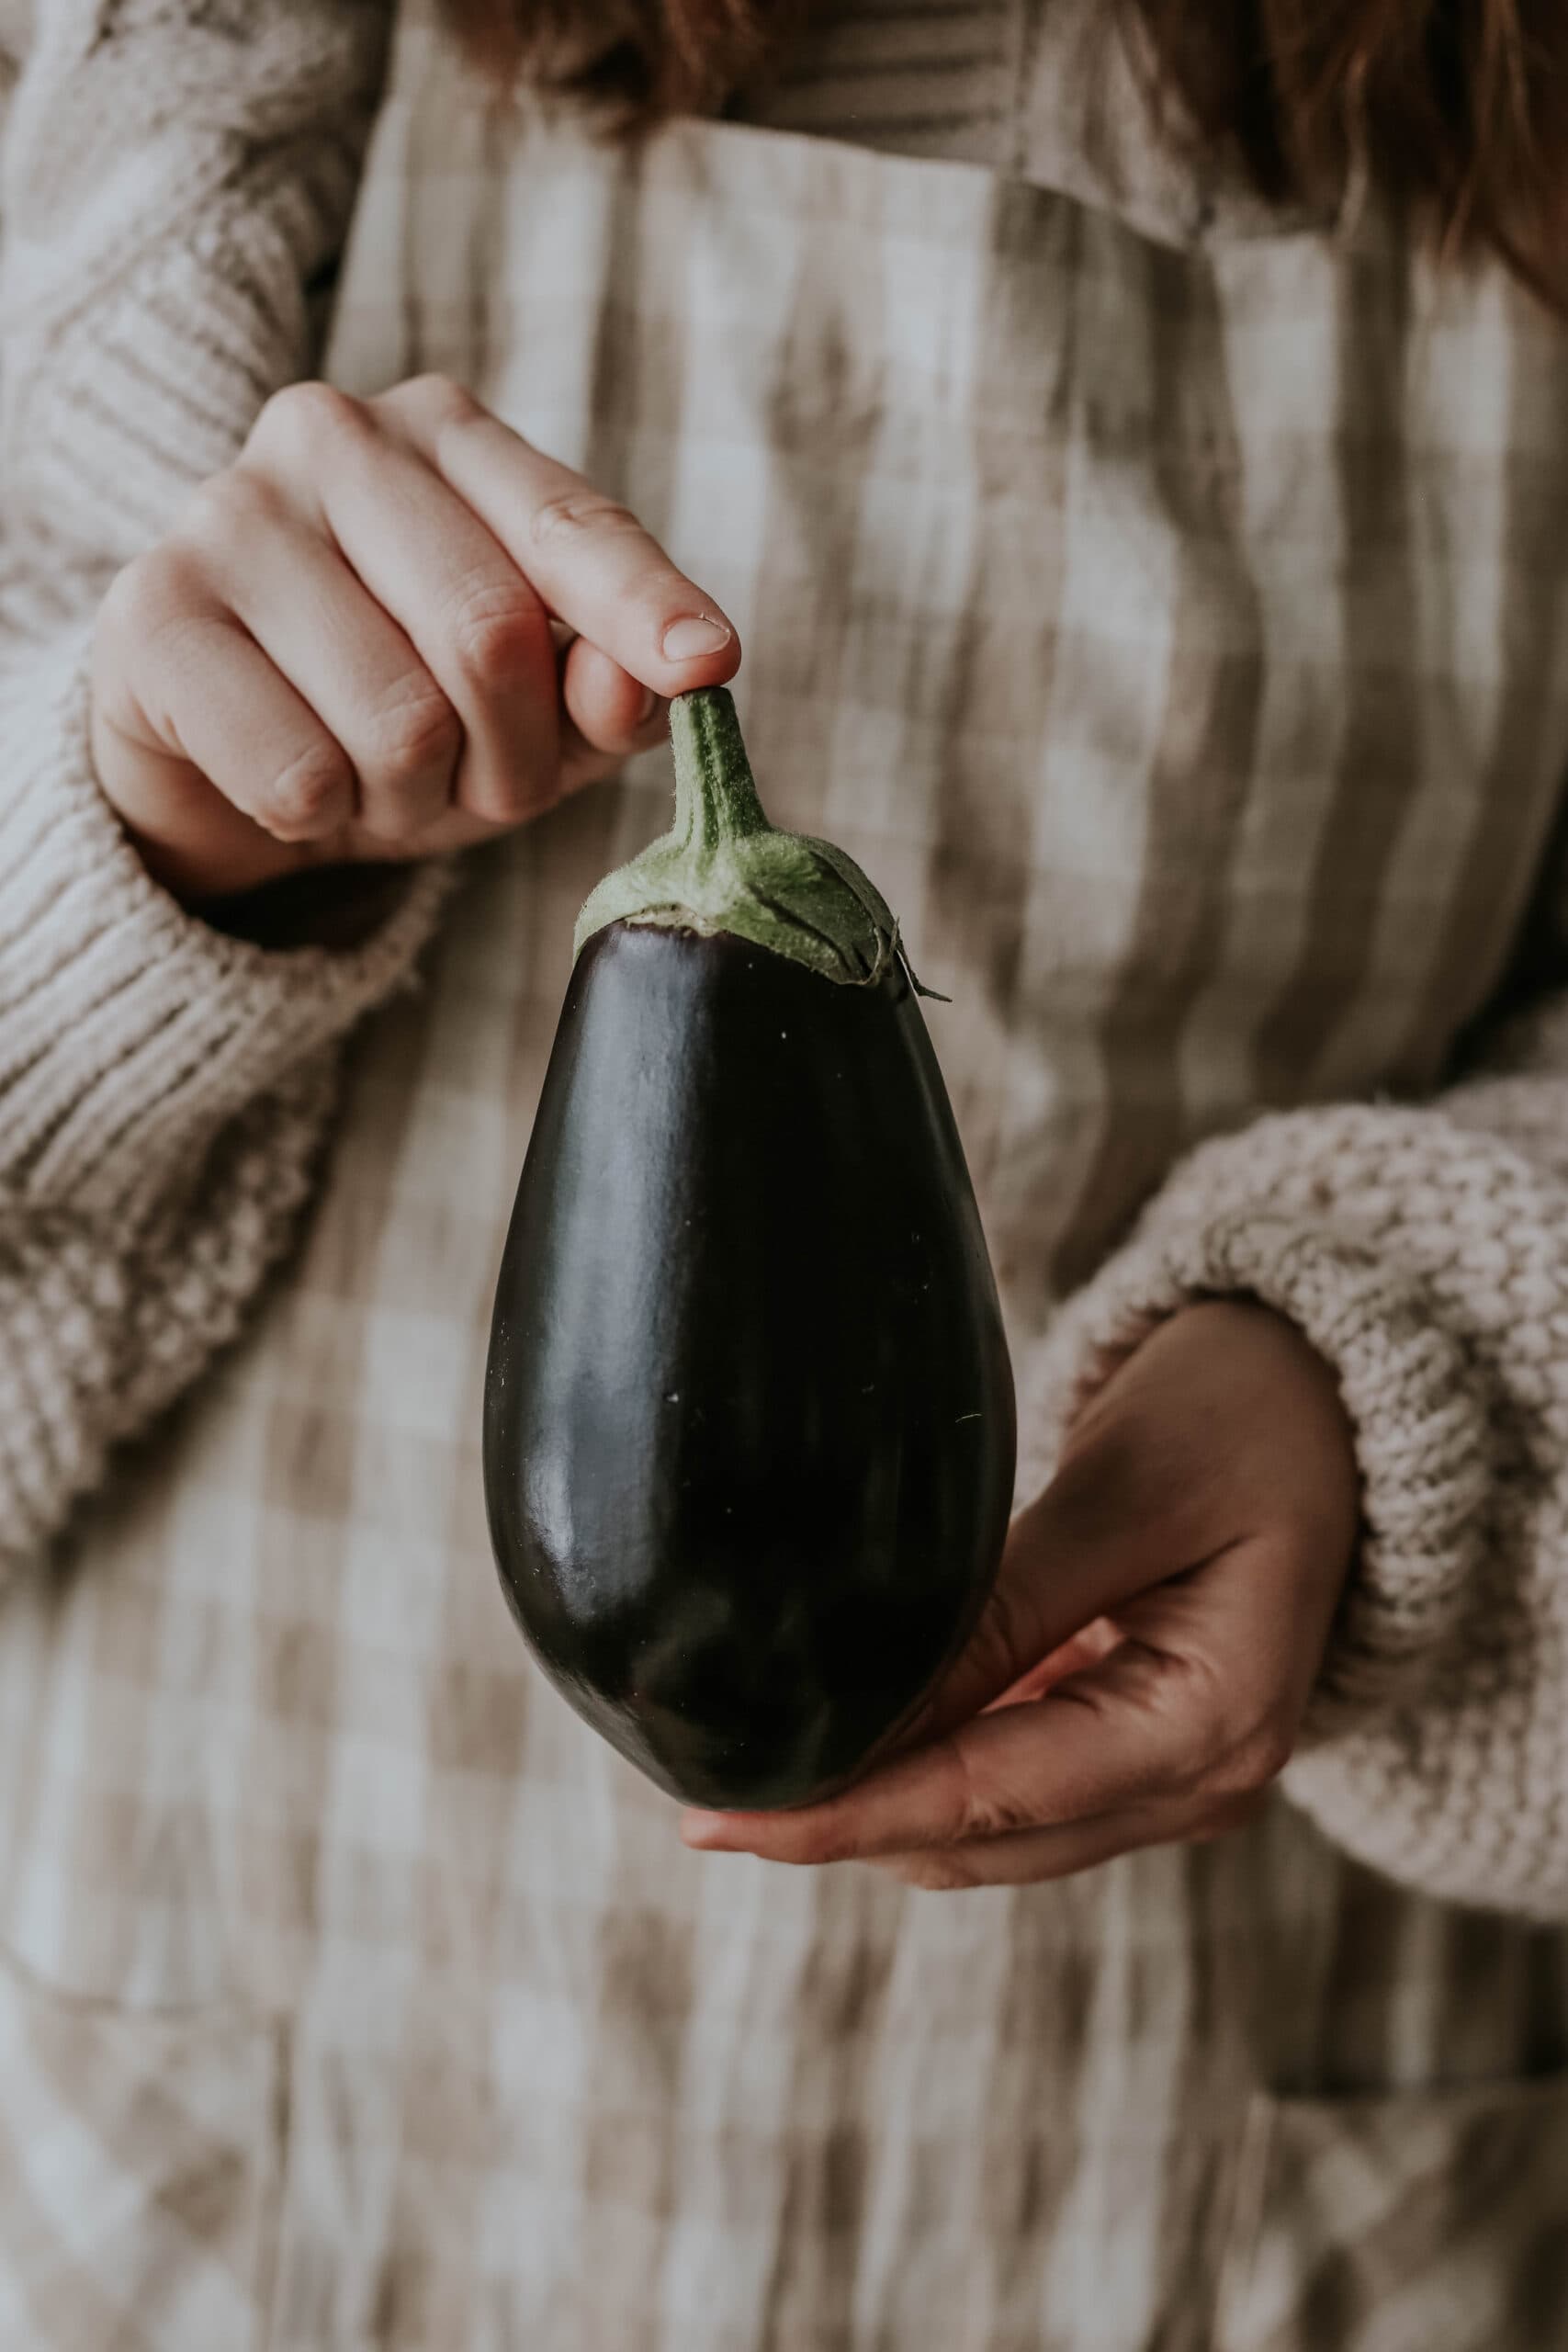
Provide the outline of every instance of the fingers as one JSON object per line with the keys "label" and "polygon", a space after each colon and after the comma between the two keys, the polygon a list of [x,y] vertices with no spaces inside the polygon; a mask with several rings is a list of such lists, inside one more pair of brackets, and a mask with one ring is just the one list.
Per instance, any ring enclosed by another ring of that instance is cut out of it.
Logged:
{"label": "fingers", "polygon": [[1050,1490],[1014,1523],[995,1595],[977,1634],[906,1747],[831,1802],[783,1814],[688,1815],[682,1827],[687,1843],[805,1865],[860,1858],[886,1863],[925,1885],[995,1883],[1079,1868],[1132,1846],[1231,1822],[1266,1789],[1288,1762],[1351,1563],[1359,1487],[1353,1440],[1328,1377],[1290,1325],[1264,1311],[1213,1303],[1172,1318],[1119,1372],[1075,1430],[1067,1457]]}
{"label": "fingers", "polygon": [[1102,1661],[1124,1637],[1113,1620],[1100,1616],[1037,1663],[988,1704],[994,1709],[1040,1699],[1060,1682]]}
{"label": "fingers", "polygon": [[1107,1480],[1099,1461],[1087,1453],[1065,1464],[1051,1486],[1011,1522],[996,1585],[966,1648],[906,1735],[904,1744],[926,1741],[976,1714],[1039,1666],[1161,1575],[1189,1564],[1153,1550],[1139,1519],[1120,1508],[1124,1487],[1112,1476]]}
{"label": "fingers", "polygon": [[[106,605],[99,670],[101,715],[146,773],[148,797],[166,768],[195,769],[216,785],[223,798],[280,842],[305,842],[344,825],[354,812],[355,779],[349,757],[303,696],[292,686],[196,570],[177,550],[160,549],[120,575]],[[139,654],[134,692],[112,659],[121,633],[133,637]],[[124,810],[133,821],[146,823],[148,811],[136,805]]]}
{"label": "fingers", "polygon": [[1093,1820],[1039,1831],[1015,1833],[955,1848],[937,1848],[884,1858],[874,1866],[911,1887],[928,1891],[956,1891],[985,1886],[1017,1886],[1066,1878],[1128,1853],[1162,1844],[1203,1844],[1245,1826],[1259,1812],[1260,1799],[1253,1797],[1194,1801],[1120,1811]]}
{"label": "fingers", "polygon": [[661,697],[728,680],[739,665],[739,650],[732,626],[713,601],[682,573],[633,514],[567,468],[535,448],[457,387],[442,378],[423,377],[399,386],[371,405],[400,430],[487,526],[549,610]]}
{"label": "fingers", "polygon": [[[1104,1614],[1124,1623],[1128,1601],[1217,1561],[1229,1545],[1269,1526],[1293,1532],[1321,1563],[1313,1611],[1331,1610],[1348,1561],[1355,1506],[1325,1513],[1318,1495],[1337,1494],[1338,1408],[1323,1367],[1308,1363],[1298,1334],[1268,1311],[1228,1301],[1191,1306],[1155,1329],[1104,1387],[1078,1423],[1053,1483],[1012,1524],[995,1590],[967,1647],[906,1737],[930,1738],[988,1704],[1043,1658]],[[1316,1662],[1304,1605],[1294,1624],[1298,1665],[1309,1680]]]}
{"label": "fingers", "polygon": [[628,513],[520,439],[451,384],[427,378],[367,403],[317,383],[292,386],[267,403],[238,463],[199,491],[173,533],[116,582],[95,637],[92,729],[99,782],[130,831],[185,896],[223,894],[312,859],[394,857],[458,846],[531,816],[661,737],[669,695],[731,676],[740,658],[731,628]]}
{"label": "fingers", "polygon": [[[880,1858],[1055,1828],[1174,1801],[1197,1804],[1249,1797],[1267,1786],[1289,1759],[1294,1701],[1281,1692],[1276,1663],[1248,1656],[1251,1635],[1244,1629],[1233,1643],[1213,1630],[1230,1620],[1226,1593],[1196,1583],[1168,1588],[1122,1619],[1122,1638],[1101,1660],[1061,1682],[1044,1697],[980,1713],[919,1749],[903,1753],[834,1800],[785,1813],[687,1815],[682,1826],[687,1843],[702,1849],[747,1850],[790,1864]],[[1224,1581],[1279,1594],[1266,1558],[1238,1553]]]}
{"label": "fingers", "polygon": [[[327,537],[308,526],[263,480],[240,468],[207,485],[186,521],[186,538],[199,552],[210,587],[345,753],[355,785],[356,812],[367,832],[378,842],[413,844],[431,831],[447,809],[465,746],[465,725],[452,701],[401,628]],[[265,823],[265,815],[243,792],[238,802]]]}
{"label": "fingers", "polygon": [[586,638],[572,640],[562,662],[560,691],[567,726],[563,732],[563,762],[570,782],[575,781],[578,769],[593,766],[599,769],[662,740],[668,732],[668,703],[629,674]]}
{"label": "fingers", "polygon": [[1083,1820],[1147,1798],[1168,1783],[1182,1758],[1174,1704],[1124,1703],[1130,1696],[1124,1665],[1119,1684],[1105,1683],[1111,1663],[1043,1700],[980,1715],[930,1745],[896,1759],[840,1796],[820,1805],[768,1815],[695,1815],[686,1842],[701,1847],[738,1847],[779,1861],[807,1863],[882,1857]]}
{"label": "fingers", "polygon": [[456,804],[491,823],[513,822],[549,804],[557,795],[559,741],[557,655],[544,603],[486,526],[415,452],[380,427],[370,406],[344,399],[322,385],[296,386],[268,405],[252,435],[242,472],[259,477],[299,509],[304,535],[329,535],[346,565],[412,646],[458,723],[455,781]]}
{"label": "fingers", "polygon": [[[491,824],[513,823],[547,807],[564,787],[604,773],[616,759],[660,738],[660,702],[671,692],[732,673],[739,657],[729,628],[628,513],[523,441],[451,382],[426,377],[362,404],[318,384],[294,387],[269,404],[252,436],[245,463],[311,509],[371,595],[401,628],[457,717],[464,739],[456,774],[455,804]],[[712,613],[717,658],[670,660],[661,649],[678,622]],[[561,664],[552,618],[577,634]]]}

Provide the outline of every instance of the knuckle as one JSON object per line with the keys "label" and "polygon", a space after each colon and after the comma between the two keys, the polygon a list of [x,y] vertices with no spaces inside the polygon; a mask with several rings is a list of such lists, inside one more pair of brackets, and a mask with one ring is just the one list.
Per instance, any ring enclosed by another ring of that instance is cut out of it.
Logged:
{"label": "knuckle", "polygon": [[1039,1826],[1034,1806],[1025,1793],[978,1776],[962,1744],[954,1744],[952,1749],[957,1794],[953,1810],[957,1841],[1001,1837]]}
{"label": "knuckle", "polygon": [[100,608],[98,631],[105,641],[122,647],[141,645],[166,628],[191,601],[196,586],[194,563],[174,544],[166,541],[131,560],[112,580]]}
{"label": "knuckle", "polygon": [[1216,1777],[1215,1784],[1224,1795],[1245,1798],[1266,1790],[1285,1769],[1293,1749],[1292,1727],[1281,1713],[1270,1709],[1234,1745]]}
{"label": "knuckle", "polygon": [[265,829],[282,842],[311,840],[341,820],[353,788],[353,773],[345,754],[336,743],[325,738],[305,751],[269,782],[263,794],[259,817]]}
{"label": "knuckle", "polygon": [[538,817],[555,806],[560,796],[559,777],[543,775],[537,766],[520,760],[479,779],[467,779],[459,794],[460,805],[483,824],[504,827],[514,826]]}
{"label": "knuckle", "polygon": [[1124,1645],[1121,1691],[1143,1719],[1146,1754],[1139,1772],[1139,1787],[1161,1788],[1177,1794],[1201,1792],[1234,1744],[1227,1693],[1217,1688],[1201,1661],[1129,1640]]}
{"label": "knuckle", "polygon": [[1255,1694],[1228,1692],[1211,1678],[1207,1683],[1197,1747],[1198,1768],[1191,1785],[1203,1794],[1223,1799],[1246,1798],[1267,1788],[1279,1776],[1292,1753],[1294,1724],[1288,1707],[1277,1702],[1260,1702]]}
{"label": "knuckle", "polygon": [[309,467],[317,461],[324,451],[339,451],[349,437],[358,438],[368,422],[364,405],[335,387],[319,380],[306,380],[284,387],[270,397],[260,413],[247,445],[251,451],[289,464]]}
{"label": "knuckle", "polygon": [[548,639],[548,627],[541,606],[521,586],[515,591],[495,593],[465,600],[451,626],[454,657],[463,680],[483,695],[497,693],[515,684]]}
{"label": "knuckle", "polygon": [[386,403],[433,433],[468,422],[480,413],[480,406],[470,392],[453,378],[440,371],[427,370],[403,380],[386,396]]}
{"label": "knuckle", "polygon": [[1185,1744],[1187,1767],[1174,1776],[1175,1793],[1220,1793],[1227,1785],[1226,1775],[1239,1743],[1232,1719],[1224,1706],[1210,1704],[1199,1713]]}
{"label": "knuckle", "polygon": [[213,612],[215,597],[197,551],[173,539],[160,543],[125,567],[112,581],[100,607],[95,628],[95,659],[132,676],[172,678],[187,669],[193,647],[204,621]]}
{"label": "knuckle", "polygon": [[270,485],[254,470],[236,465],[203,481],[191,494],[179,519],[178,536],[195,548],[231,548],[236,541],[249,541],[257,530],[273,525],[282,503]]}
{"label": "knuckle", "polygon": [[931,1893],[954,1892],[973,1886],[976,1881],[958,1856],[933,1851],[926,1851],[904,1857],[886,1866],[896,1878],[917,1891]]}
{"label": "knuckle", "polygon": [[373,720],[367,764],[373,764],[378,777],[394,784],[406,782],[451,766],[456,761],[463,732],[452,704],[433,682],[423,682],[387,704]]}
{"label": "knuckle", "polygon": [[536,549],[557,551],[581,541],[586,535],[626,532],[640,534],[642,526],[626,504],[580,483],[544,503],[533,512],[529,526],[529,539]]}

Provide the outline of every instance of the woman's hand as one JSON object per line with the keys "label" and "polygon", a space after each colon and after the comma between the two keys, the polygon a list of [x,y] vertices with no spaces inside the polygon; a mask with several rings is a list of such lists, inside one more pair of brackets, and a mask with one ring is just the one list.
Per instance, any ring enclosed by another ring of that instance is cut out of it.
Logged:
{"label": "woman's hand", "polygon": [[106,599],[94,643],[92,744],[99,782],[155,875],[192,900],[243,891],[305,865],[409,857],[466,844],[523,822],[660,737],[668,695],[733,676],[740,653],[731,627],[626,510],[523,440],[446,379],[424,376],[364,402],[316,382],[289,387],[268,402],[236,464],[201,486],[172,535],[121,572]]}
{"label": "woman's hand", "polygon": [[1356,1545],[1359,1487],[1351,1430],[1330,1371],[1290,1322],[1260,1306],[1218,1301],[1191,1306],[1156,1329],[1106,1382],[1076,1423],[1054,1484],[1013,1522],[999,1581],[977,1633],[899,1752],[840,1797],[808,1808],[770,1814],[685,1814],[685,1841],[799,1864],[865,1858],[913,1885],[938,1890],[1064,1877],[1144,1845],[1211,1838],[1244,1821],[1290,1757]]}

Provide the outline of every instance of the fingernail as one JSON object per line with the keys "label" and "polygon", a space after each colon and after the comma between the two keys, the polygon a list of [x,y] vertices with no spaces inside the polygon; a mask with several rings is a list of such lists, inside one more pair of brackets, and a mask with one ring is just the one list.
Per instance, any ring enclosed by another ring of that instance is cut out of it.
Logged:
{"label": "fingernail", "polygon": [[717,652],[729,643],[732,632],[726,625],[710,617],[691,616],[676,620],[666,628],[662,639],[662,650],[666,659],[675,662],[690,661]]}

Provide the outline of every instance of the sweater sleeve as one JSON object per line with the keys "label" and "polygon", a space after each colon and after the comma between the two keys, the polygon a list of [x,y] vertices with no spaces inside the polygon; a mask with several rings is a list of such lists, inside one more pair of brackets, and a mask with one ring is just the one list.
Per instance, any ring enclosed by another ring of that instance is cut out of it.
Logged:
{"label": "sweater sleeve", "polygon": [[1246,1294],[1292,1317],[1334,1368],[1356,1432],[1363,1488],[1363,1540],[1297,1752],[1284,1773],[1283,1790],[1348,1851],[1391,1876],[1438,1897],[1551,1919],[1568,1917],[1568,995],[1545,999],[1498,1034],[1466,1081],[1423,1107],[1353,1103],[1273,1115],[1201,1146],[1175,1169],[1131,1238],[1062,1313],[1041,1365],[1037,1427],[1059,1434],[1077,1404],[1156,1322],[1195,1298]]}
{"label": "sweater sleeve", "polygon": [[95,610],[115,569],[161,533],[193,484],[232,458],[268,393],[312,367],[310,297],[344,236],[381,59],[380,9],[354,1],[332,10],[279,0],[262,10],[148,0],[62,0],[43,11],[10,105],[0,179],[0,1571],[34,1557],[102,1471],[108,1449],[165,1407],[236,1331],[262,1277],[295,1233],[330,1117],[336,1047],[357,1018],[407,980],[436,914],[445,877],[418,871],[395,888],[374,933],[349,950],[270,950],[208,927],[152,883],[96,786],[87,744],[86,672]]}

